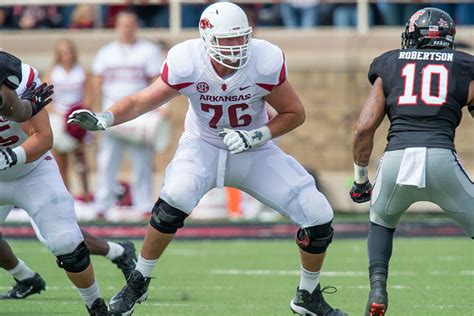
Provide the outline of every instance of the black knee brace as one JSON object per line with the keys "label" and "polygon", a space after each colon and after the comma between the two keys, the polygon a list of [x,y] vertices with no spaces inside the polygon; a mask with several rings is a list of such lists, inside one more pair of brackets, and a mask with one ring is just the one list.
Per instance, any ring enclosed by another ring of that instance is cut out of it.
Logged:
{"label": "black knee brace", "polygon": [[189,215],[173,207],[164,201],[159,198],[152,210],[152,215],[150,221],[150,225],[157,230],[162,233],[169,234],[174,234],[178,229],[183,227],[185,218]]}
{"label": "black knee brace", "polygon": [[333,229],[331,226],[332,221],[325,224],[305,228],[297,230],[296,239],[296,244],[304,251],[313,254],[317,254],[324,253],[332,241],[333,235]]}
{"label": "black knee brace", "polygon": [[90,252],[86,245],[84,241],[79,244],[79,245],[72,253],[64,255],[57,256],[57,263],[59,267],[69,272],[76,273],[84,271],[88,267],[90,263]]}

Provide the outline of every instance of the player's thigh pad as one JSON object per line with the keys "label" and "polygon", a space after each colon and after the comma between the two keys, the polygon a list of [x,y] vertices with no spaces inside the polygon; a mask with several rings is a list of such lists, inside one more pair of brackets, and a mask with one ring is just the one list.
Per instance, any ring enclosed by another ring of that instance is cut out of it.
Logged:
{"label": "player's thigh pad", "polygon": [[375,223],[385,227],[395,228],[399,222],[400,218],[410,205],[415,202],[417,198],[421,198],[426,193],[423,191],[414,191],[412,186],[400,186],[396,184],[396,181],[404,150],[397,150],[385,152],[383,157],[380,162],[376,177],[375,178],[370,207],[370,220]]}
{"label": "player's thigh pad", "polygon": [[465,232],[467,236],[474,237],[474,184],[461,164],[456,154],[446,149],[428,148],[427,175],[427,182],[429,187],[431,200],[442,208]]}
{"label": "player's thigh pad", "polygon": [[83,240],[82,234],[78,225],[76,215],[74,209],[74,200],[67,190],[63,182],[57,166],[54,160],[43,160],[35,169],[21,179],[19,185],[18,193],[15,193],[15,205],[25,209],[37,226],[48,247],[55,256],[71,253]]}
{"label": "player's thigh pad", "polygon": [[182,138],[174,157],[166,169],[164,184],[159,196],[170,205],[190,215],[192,210],[197,204],[204,194],[216,185],[216,179],[219,149],[197,138]]}
{"label": "player's thigh pad", "polygon": [[301,227],[308,227],[327,223],[332,220],[333,216],[332,208],[323,194],[318,191],[313,177],[305,170],[303,166],[292,157],[286,154],[274,144],[269,143],[260,149],[235,155],[228,155],[228,174],[226,178],[226,185],[236,187],[245,191],[265,204],[279,212]]}

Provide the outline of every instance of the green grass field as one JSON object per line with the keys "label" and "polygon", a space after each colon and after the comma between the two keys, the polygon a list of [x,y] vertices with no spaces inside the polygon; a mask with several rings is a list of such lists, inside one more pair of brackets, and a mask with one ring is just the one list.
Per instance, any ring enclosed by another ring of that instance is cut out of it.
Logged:
{"label": "green grass field", "polygon": [[[291,315],[289,304],[299,280],[299,264],[297,248],[291,240],[259,241],[185,241],[177,240],[169,248],[153,272],[156,277],[151,283],[149,299],[137,307],[134,315],[246,315]],[[466,238],[396,238],[389,282],[390,305],[388,315],[474,315],[474,243]],[[0,301],[0,315],[85,315],[86,311],[76,291],[56,265],[53,257],[38,241],[11,241],[14,251],[47,281],[47,291],[20,301]],[[349,315],[363,315],[368,290],[365,241],[361,239],[340,239],[333,242],[328,253],[321,281],[322,285],[332,285],[338,288],[337,294],[325,296],[331,305],[345,310]],[[94,266],[103,297],[107,300],[124,285],[124,280],[119,270],[103,257],[93,257]],[[7,291],[13,280],[3,269],[0,273],[0,291]]]}

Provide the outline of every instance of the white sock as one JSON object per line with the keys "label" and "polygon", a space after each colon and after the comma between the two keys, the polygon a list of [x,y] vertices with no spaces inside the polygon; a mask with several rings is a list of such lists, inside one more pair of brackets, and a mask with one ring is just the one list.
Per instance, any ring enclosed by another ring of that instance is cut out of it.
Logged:
{"label": "white sock", "polygon": [[307,292],[312,293],[315,289],[319,283],[320,277],[320,272],[312,272],[305,269],[301,265],[301,273],[300,280],[299,289],[303,289],[309,291]]}
{"label": "white sock", "polygon": [[12,269],[7,271],[14,277],[14,278],[20,281],[33,277],[36,273],[30,269],[22,260],[18,258],[19,263]]}
{"label": "white sock", "polygon": [[145,259],[140,255],[139,255],[135,270],[139,271],[143,276],[144,277],[148,277],[151,275],[152,271],[158,260],[158,259],[153,260],[149,260]]}
{"label": "white sock", "polygon": [[108,241],[109,249],[109,250],[105,257],[110,260],[114,260],[115,259],[123,254],[124,250],[123,246],[117,243]]}
{"label": "white sock", "polygon": [[88,288],[77,288],[78,291],[82,299],[86,305],[90,308],[95,300],[100,297],[100,291],[98,286],[96,282],[95,282]]}

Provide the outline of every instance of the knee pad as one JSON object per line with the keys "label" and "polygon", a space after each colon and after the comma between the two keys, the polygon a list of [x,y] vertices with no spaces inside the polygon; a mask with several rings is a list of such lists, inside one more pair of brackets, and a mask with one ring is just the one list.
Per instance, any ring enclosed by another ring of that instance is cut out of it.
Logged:
{"label": "knee pad", "polygon": [[59,267],[69,272],[76,273],[84,271],[88,267],[90,263],[90,252],[86,245],[84,241],[79,244],[79,245],[72,253],[64,255],[57,256],[57,263]]}
{"label": "knee pad", "polygon": [[174,234],[180,228],[184,227],[184,220],[189,215],[173,207],[164,201],[159,198],[152,210],[152,215],[150,221],[150,225],[157,230],[162,233],[169,234]]}
{"label": "knee pad", "polygon": [[317,254],[324,253],[332,241],[333,235],[333,228],[331,227],[332,221],[325,224],[305,228],[297,230],[296,239],[296,244],[304,251],[313,254]]}

